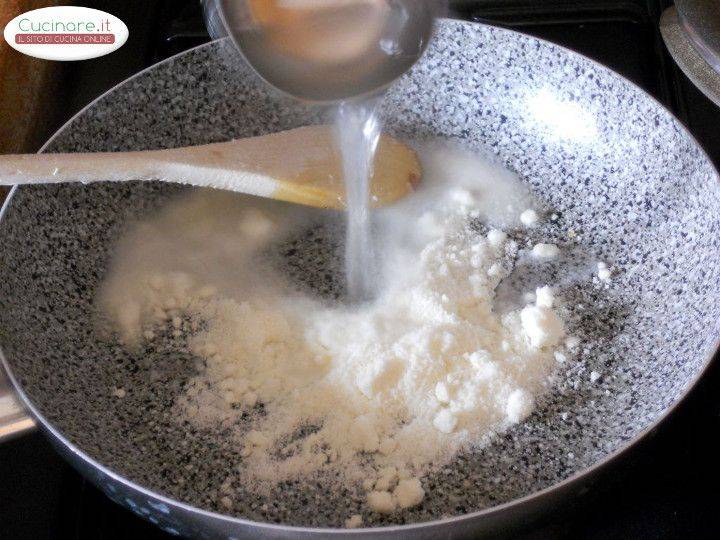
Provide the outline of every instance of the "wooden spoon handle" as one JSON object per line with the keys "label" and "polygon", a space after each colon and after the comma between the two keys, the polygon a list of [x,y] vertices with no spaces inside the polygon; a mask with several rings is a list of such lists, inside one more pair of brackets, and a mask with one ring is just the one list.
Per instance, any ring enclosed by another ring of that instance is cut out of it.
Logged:
{"label": "wooden spoon handle", "polygon": [[184,160],[174,160],[172,150],[116,153],[107,152],[97,153],[66,153],[0,155],[0,185],[16,185],[21,184],[77,182],[87,183],[99,181],[157,180],[187,183],[198,186],[222,188],[265,197],[271,196],[277,190],[277,184],[273,178],[259,173],[246,171],[194,165]]}
{"label": "wooden spoon handle", "polygon": [[[319,207],[340,209],[344,207],[344,187],[340,155],[335,147],[331,129],[327,126],[308,126],[273,134],[199,146],[134,152],[62,153],[16,155],[0,155],[0,185],[43,183],[148,180],[157,180],[230,190],[248,194]],[[410,192],[420,179],[421,167],[413,150],[391,137],[383,135],[378,148],[371,187],[373,205],[381,205],[395,201]]]}

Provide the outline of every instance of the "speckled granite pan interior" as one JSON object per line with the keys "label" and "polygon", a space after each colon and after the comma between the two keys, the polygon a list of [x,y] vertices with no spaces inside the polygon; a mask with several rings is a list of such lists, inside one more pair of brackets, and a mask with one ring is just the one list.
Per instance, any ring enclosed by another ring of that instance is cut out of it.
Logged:
{"label": "speckled granite pan interior", "polygon": [[[446,22],[421,63],[391,91],[383,109],[389,131],[407,138],[447,137],[489,149],[530,184],[535,194],[560,217],[535,234],[609,262],[616,270],[609,289],[587,280],[562,291],[569,303],[582,305],[570,322],[571,331],[586,340],[585,351],[566,365],[557,390],[541,402],[536,414],[481,452],[460,456],[454,464],[426,479],[427,497],[419,508],[382,518],[315,484],[284,486],[266,500],[239,487],[234,514],[257,521],[316,526],[339,526],[350,513],[361,512],[367,525],[423,521],[471,512],[536,492],[594,464],[635,437],[673,405],[703,368],[717,341],[720,306],[720,186],[714,170],[690,136],[653,100],[611,72],[564,50],[514,33],[466,23]],[[220,511],[216,496],[226,468],[241,461],[240,452],[218,433],[196,431],[175,422],[169,407],[193,370],[191,361],[164,343],[136,355],[97,337],[92,325],[92,302],[115,241],[128,220],[149,214],[170,196],[188,187],[134,183],[19,188],[0,224],[0,341],[7,361],[27,396],[45,417],[84,452],[128,478],[155,491],[202,508]],[[46,151],[91,151],[145,149],[204,143],[276,131],[320,120],[320,113],[293,105],[272,95],[241,66],[232,47],[221,42],[194,50],[136,76],[86,110],[56,136]],[[131,389],[122,401],[112,395],[115,387]],[[593,370],[603,375],[598,382],[589,381]]]}

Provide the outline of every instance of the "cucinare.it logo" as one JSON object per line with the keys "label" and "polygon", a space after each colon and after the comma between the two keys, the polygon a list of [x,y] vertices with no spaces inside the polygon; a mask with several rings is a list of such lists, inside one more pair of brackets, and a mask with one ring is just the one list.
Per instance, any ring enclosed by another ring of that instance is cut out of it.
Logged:
{"label": "cucinare.it logo", "polygon": [[7,24],[4,30],[4,38],[10,46],[22,53],[41,59],[70,61],[94,58],[113,52],[125,43],[129,34],[127,26],[118,18],[108,13],[95,9],[72,6],[58,6],[32,10],[16,17]]}

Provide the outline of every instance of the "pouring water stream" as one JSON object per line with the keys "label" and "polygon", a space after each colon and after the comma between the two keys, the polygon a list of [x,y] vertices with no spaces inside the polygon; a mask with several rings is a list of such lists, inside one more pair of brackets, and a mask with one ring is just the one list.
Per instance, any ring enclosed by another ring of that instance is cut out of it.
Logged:
{"label": "pouring water stream", "polygon": [[346,189],[347,225],[345,252],[346,279],[348,296],[354,301],[361,301],[371,299],[374,293],[375,269],[371,224],[371,213],[369,197],[374,157],[381,131],[381,123],[376,112],[381,97],[375,97],[367,100],[343,102],[338,108],[336,120],[336,139],[342,156],[344,180]]}

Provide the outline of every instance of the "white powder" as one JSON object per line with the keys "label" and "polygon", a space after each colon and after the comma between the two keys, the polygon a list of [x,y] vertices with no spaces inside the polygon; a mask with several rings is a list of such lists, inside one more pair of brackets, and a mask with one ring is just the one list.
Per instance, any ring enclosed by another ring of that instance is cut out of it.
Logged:
{"label": "white powder", "polygon": [[547,243],[539,243],[534,246],[532,250],[532,254],[536,257],[541,258],[553,258],[557,257],[560,253],[559,249],[556,245]]}
{"label": "white powder", "polygon": [[397,501],[398,505],[402,508],[409,508],[418,505],[423,500],[425,493],[419,480],[415,479],[408,479],[404,480],[400,480],[393,493]]}
{"label": "white powder", "polygon": [[530,415],[534,407],[534,403],[533,396],[528,392],[522,389],[518,389],[512,391],[507,400],[506,412],[509,420],[514,423],[520,422]]}
{"label": "white powder", "polygon": [[488,240],[493,247],[499,247],[507,239],[507,235],[502,231],[495,229],[489,231],[487,236]]}
{"label": "white powder", "polygon": [[565,346],[569,349],[573,349],[577,347],[580,343],[580,339],[575,336],[569,336],[565,341]]}
{"label": "white powder", "polygon": [[345,527],[348,528],[357,528],[363,525],[362,515],[356,514],[354,515],[353,515],[345,521]]}
{"label": "white powder", "polygon": [[564,328],[562,322],[554,311],[549,307],[540,303],[546,301],[543,297],[540,301],[536,301],[536,305],[529,305],[523,308],[520,314],[523,329],[530,342],[533,347],[543,347],[556,345],[564,335]]}
{"label": "white powder", "polygon": [[367,501],[370,508],[376,512],[381,513],[390,513],[394,511],[396,507],[396,500],[393,498],[392,494],[387,491],[373,491],[367,495]]}
{"label": "white powder", "polygon": [[606,263],[602,262],[597,262],[597,272],[598,278],[604,281],[609,281],[611,277],[611,272]]}
{"label": "white powder", "polygon": [[520,215],[520,219],[523,225],[527,227],[534,227],[539,222],[539,217],[536,211],[532,209],[527,209]]}
{"label": "white powder", "polygon": [[537,289],[535,297],[536,299],[536,304],[541,307],[552,308],[554,303],[554,298],[552,290],[549,286],[544,286]]}
{"label": "white powder", "polygon": [[[471,155],[432,150],[426,154],[423,190],[378,215],[381,292],[373,302],[352,307],[330,306],[292,288],[278,270],[262,256],[267,247],[301,230],[309,210],[207,190],[170,204],[157,217],[134,227],[122,241],[99,300],[126,344],[154,338],[165,329],[189,337],[189,349],[205,363],[177,403],[180,416],[202,426],[227,425],[250,412],[250,427],[236,433],[243,457],[238,475],[257,487],[332,471],[348,486],[363,490],[370,509],[384,513],[421,504],[424,494],[421,479],[428,470],[448,462],[460,449],[482,445],[493,435],[526,418],[533,411],[536,394],[545,391],[556,363],[553,348],[563,338],[563,325],[554,310],[551,288],[538,288],[535,303],[501,316],[493,310],[494,290],[511,269],[513,246],[500,227],[514,219],[500,214],[498,208],[528,207],[517,180]],[[476,216],[496,226],[483,238],[470,221]],[[488,202],[487,186],[494,182],[507,197]],[[346,526],[358,526],[363,522],[353,515]],[[264,404],[264,414],[253,413],[255,403]],[[297,437],[298,430],[313,426]]]}

